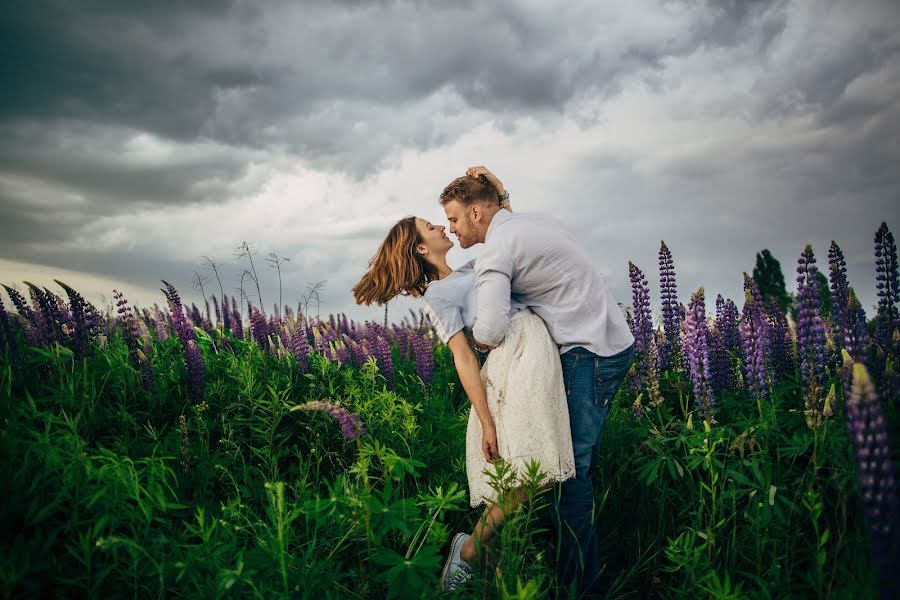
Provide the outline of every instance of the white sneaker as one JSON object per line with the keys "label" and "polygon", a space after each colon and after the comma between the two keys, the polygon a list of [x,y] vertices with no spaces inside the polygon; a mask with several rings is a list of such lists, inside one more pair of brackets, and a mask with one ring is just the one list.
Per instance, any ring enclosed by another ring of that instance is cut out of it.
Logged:
{"label": "white sneaker", "polygon": [[446,593],[454,591],[464,584],[473,576],[473,572],[470,566],[461,558],[460,553],[461,549],[464,544],[471,536],[465,533],[457,533],[453,539],[447,559],[443,568],[440,583],[442,592]]}

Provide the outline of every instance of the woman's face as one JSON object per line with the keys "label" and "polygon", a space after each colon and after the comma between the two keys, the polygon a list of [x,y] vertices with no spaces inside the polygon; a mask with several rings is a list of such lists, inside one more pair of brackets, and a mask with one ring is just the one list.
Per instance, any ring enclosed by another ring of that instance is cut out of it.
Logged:
{"label": "woman's face", "polygon": [[416,227],[421,241],[417,246],[417,250],[421,255],[445,253],[453,246],[453,242],[445,235],[445,227],[440,225],[435,225],[421,218],[416,218]]}

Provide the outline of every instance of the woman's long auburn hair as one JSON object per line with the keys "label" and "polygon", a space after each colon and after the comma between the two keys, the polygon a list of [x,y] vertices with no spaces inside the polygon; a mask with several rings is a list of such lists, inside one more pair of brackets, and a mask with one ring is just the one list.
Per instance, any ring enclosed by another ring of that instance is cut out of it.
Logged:
{"label": "woman's long auburn hair", "polygon": [[422,241],[417,230],[415,217],[406,217],[399,221],[392,227],[373,258],[370,260],[368,270],[352,290],[356,303],[369,305],[373,303],[384,304],[398,295],[421,297],[425,292],[428,282],[437,278],[437,269],[425,261],[416,250],[416,245]]}

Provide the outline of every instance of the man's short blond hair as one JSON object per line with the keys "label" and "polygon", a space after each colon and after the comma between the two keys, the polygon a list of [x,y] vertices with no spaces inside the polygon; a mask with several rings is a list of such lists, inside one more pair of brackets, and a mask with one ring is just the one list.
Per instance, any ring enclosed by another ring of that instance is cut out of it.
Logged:
{"label": "man's short blond hair", "polygon": [[439,201],[442,206],[451,201],[457,201],[468,207],[476,203],[480,203],[494,206],[499,204],[497,191],[492,185],[478,178],[474,178],[469,176],[463,176],[455,179],[446,186],[439,197]]}

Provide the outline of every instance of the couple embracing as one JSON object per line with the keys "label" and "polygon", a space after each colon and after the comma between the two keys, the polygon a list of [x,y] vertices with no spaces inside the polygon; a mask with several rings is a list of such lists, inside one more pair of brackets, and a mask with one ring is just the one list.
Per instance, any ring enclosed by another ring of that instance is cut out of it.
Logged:
{"label": "couple embracing", "polygon": [[[520,474],[533,459],[540,463],[546,485],[556,487],[550,514],[557,533],[560,583],[586,597],[601,596],[599,543],[595,524],[591,474],[611,403],[632,362],[634,340],[623,314],[588,252],[559,221],[544,215],[513,213],[503,184],[485,167],[473,167],[446,187],[439,196],[452,232],[464,249],[483,242],[481,255],[454,271],[447,266],[446,255],[453,246],[444,227],[413,216],[400,220],[390,230],[353,293],[358,303],[384,303],[401,294],[420,298],[439,338],[450,347],[459,379],[472,405],[466,435],[466,460],[471,506],[487,505],[473,532],[455,535],[440,579],[443,592],[457,589],[468,580],[498,526],[526,498],[521,488],[512,490],[501,504],[490,483],[489,464],[500,457]],[[465,332],[470,333],[477,347],[491,351],[481,369]]]}

